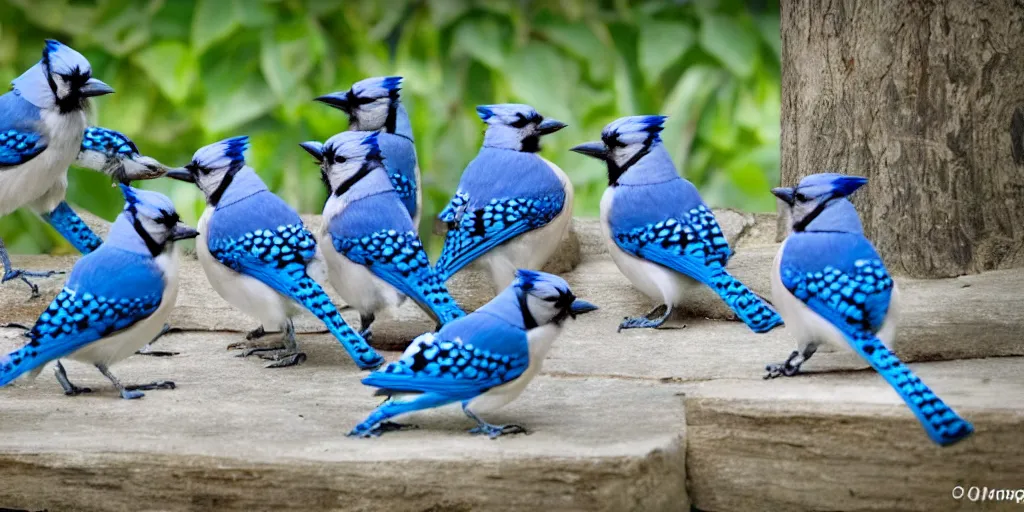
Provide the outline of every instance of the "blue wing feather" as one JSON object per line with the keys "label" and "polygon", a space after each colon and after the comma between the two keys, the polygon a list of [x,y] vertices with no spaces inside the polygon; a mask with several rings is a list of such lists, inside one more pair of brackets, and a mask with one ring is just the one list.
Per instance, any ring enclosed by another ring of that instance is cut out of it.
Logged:
{"label": "blue wing feather", "polygon": [[364,384],[392,391],[432,393],[464,399],[478,395],[494,387],[519,378],[529,365],[528,344],[525,331],[484,313],[475,313],[449,323],[430,340],[420,342],[417,350],[362,379]]}
{"label": "blue wing feather", "polygon": [[955,443],[972,434],[974,427],[960,417],[940,399],[875,336],[884,323],[890,303],[894,283],[873,247],[862,235],[851,233],[805,233],[791,235],[784,249],[780,269],[781,282],[794,296],[837,328],[856,352],[873,366],[904,400],[934,442],[943,446]]}
{"label": "blue wing feather", "polygon": [[123,134],[117,131],[95,126],[86,127],[81,145],[80,152],[91,151],[99,152],[107,156],[123,155],[128,156],[140,153],[132,140]]}
{"label": "blue wing feather", "polygon": [[14,92],[8,92],[0,97],[0,168],[5,167],[17,166],[30,160],[46,149],[48,142],[39,130],[38,125],[40,114],[39,108],[33,105]]}
{"label": "blue wing feather", "polygon": [[234,238],[219,237],[210,239],[208,243],[212,256],[227,267],[256,279],[278,292],[302,305],[322,321],[361,368],[371,368],[379,366],[384,359],[368,345],[365,340],[349,327],[322,288],[306,273],[306,266],[314,259],[316,252],[316,240],[300,223],[281,225],[273,229],[258,229]]}
{"label": "blue wing feather", "polygon": [[625,252],[666,267],[701,282],[715,291],[740,319],[756,332],[765,332],[783,323],[782,319],[767,303],[729,274],[725,267],[732,252],[710,209],[701,203],[682,216],[635,227],[627,231],[613,231],[612,236],[616,244]]}
{"label": "blue wing feather", "polygon": [[385,165],[391,182],[401,201],[409,213],[410,218],[415,218],[417,214],[417,186],[415,172],[417,161],[415,147],[412,141],[405,137],[384,132],[378,135],[378,144],[385,161]]}
{"label": "blue wing feather", "polygon": [[22,374],[50,361],[67,355],[86,345],[129,327],[152,314],[160,307],[165,282],[161,273],[151,258],[112,247],[101,247],[76,263],[64,288],[44,311],[28,334],[29,343],[0,360],[0,385],[4,385]]}
{"label": "blue wing feather", "polygon": [[74,211],[67,203],[62,201],[52,212],[43,215],[44,219],[78,250],[83,254],[88,254],[96,249],[101,245],[102,241]]}

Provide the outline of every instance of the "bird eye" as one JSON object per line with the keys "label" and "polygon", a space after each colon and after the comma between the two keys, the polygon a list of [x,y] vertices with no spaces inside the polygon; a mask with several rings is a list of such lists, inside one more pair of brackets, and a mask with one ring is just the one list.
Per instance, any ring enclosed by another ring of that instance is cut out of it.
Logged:
{"label": "bird eye", "polygon": [[811,198],[800,192],[796,192],[794,195],[794,199],[798,202],[807,202],[811,200]]}
{"label": "bird eye", "polygon": [[525,127],[530,122],[527,118],[520,113],[517,113],[517,120],[509,125],[513,126],[512,127],[520,129]]}

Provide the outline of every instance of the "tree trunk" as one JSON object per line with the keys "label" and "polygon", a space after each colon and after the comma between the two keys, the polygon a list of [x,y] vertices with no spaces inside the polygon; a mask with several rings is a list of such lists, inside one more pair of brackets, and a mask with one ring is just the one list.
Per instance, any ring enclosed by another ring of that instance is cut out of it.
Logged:
{"label": "tree trunk", "polygon": [[856,1],[782,0],[782,119],[781,168],[783,184],[790,186],[809,173],[834,172],[866,176],[870,183],[853,196],[866,230],[892,271],[920,277],[948,277],[992,269],[1024,266],[1024,0],[890,0]]}

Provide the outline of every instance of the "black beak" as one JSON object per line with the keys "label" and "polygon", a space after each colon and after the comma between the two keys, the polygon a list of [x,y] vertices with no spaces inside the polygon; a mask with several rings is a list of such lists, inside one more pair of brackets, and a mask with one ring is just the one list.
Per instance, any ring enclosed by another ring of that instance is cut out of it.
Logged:
{"label": "black beak", "polygon": [[589,142],[587,143],[581,144],[571,148],[571,151],[575,152],[598,159],[604,161],[608,161],[608,150],[604,143],[600,142]]}
{"label": "black beak", "polygon": [[349,113],[351,109],[351,101],[350,103],[348,92],[338,92],[325,95],[315,98],[315,101],[321,102],[341,110],[347,113]]}
{"label": "black beak", "polygon": [[771,190],[773,195],[785,202],[792,207],[794,204],[794,189],[786,187],[778,187]]}
{"label": "black beak", "polygon": [[174,168],[168,170],[164,176],[177,180],[190,183],[195,183],[195,179],[191,172],[187,169],[183,168]]}
{"label": "black beak", "polygon": [[171,231],[169,240],[176,241],[195,238],[199,235],[198,231],[182,223],[177,223]]}
{"label": "black beak", "polygon": [[598,306],[583,300],[577,299],[570,305],[569,312],[570,316],[575,319],[577,315],[597,310],[599,309]]}
{"label": "black beak", "polygon": [[566,127],[567,125],[559,121],[549,119],[544,121],[538,126],[538,130],[541,135],[547,135],[558,131]]}
{"label": "black beak", "polygon": [[89,78],[86,82],[79,90],[80,94],[85,97],[92,97],[115,93],[114,89],[105,83],[95,78]]}

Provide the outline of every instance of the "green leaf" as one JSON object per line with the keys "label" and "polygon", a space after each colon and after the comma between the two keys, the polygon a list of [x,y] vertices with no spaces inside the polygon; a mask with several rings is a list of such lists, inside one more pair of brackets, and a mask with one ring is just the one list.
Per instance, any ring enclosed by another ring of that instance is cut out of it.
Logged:
{"label": "green leaf", "polygon": [[733,18],[718,14],[708,14],[703,17],[699,36],[700,44],[705,51],[716,58],[737,77],[744,78],[750,77],[754,69],[758,48],[756,36]]}
{"label": "green leaf", "polygon": [[762,38],[767,45],[771,48],[775,55],[776,59],[781,59],[781,34],[780,19],[777,14],[764,14],[755,17],[755,23]]}
{"label": "green leaf", "polygon": [[595,35],[593,28],[581,23],[559,23],[551,22],[539,25],[538,30],[548,39],[574,56],[586,61],[590,75],[593,80],[602,82],[608,79],[611,71],[611,63],[607,57],[611,48]]}
{"label": "green leaf", "polygon": [[650,21],[642,24],[638,37],[639,67],[644,74],[648,84],[655,84],[663,72],[674,63],[678,61],[689,48],[693,46],[696,36],[695,32],[687,23]]}
{"label": "green leaf", "polygon": [[239,27],[237,0],[198,0],[192,20],[191,35],[191,41],[193,50],[197,56],[202,55],[209,46],[231,35]]}
{"label": "green leaf", "polygon": [[699,120],[713,91],[717,89],[727,75],[720,69],[709,66],[693,66],[686,71],[669,94],[662,107],[661,113],[669,116],[662,133],[662,138],[672,154],[676,167],[684,170],[684,175],[694,178],[699,176],[691,176],[690,171],[684,164],[690,160],[689,153]]}
{"label": "green leaf", "polygon": [[219,86],[208,86],[207,100],[202,113],[203,129],[209,134],[221,134],[264,115],[276,106],[278,101],[274,94],[258,75],[249,75],[245,82],[233,87],[223,84]]}
{"label": "green leaf", "polygon": [[427,5],[429,6],[431,23],[438,29],[446,28],[449,24],[456,20],[468,11],[471,7],[469,0],[428,0]]}
{"label": "green leaf", "polygon": [[197,65],[196,60],[185,45],[176,41],[164,41],[133,55],[132,61],[136,66],[140,67],[157,86],[164,96],[176,104],[181,104],[188,96],[197,73]]}
{"label": "green leaf", "polygon": [[275,30],[267,29],[264,33],[261,41],[260,64],[261,70],[270,88],[279,98],[284,99],[291,94],[296,87],[311,71],[316,57],[312,51],[316,45],[304,37],[307,29],[306,24],[282,26]]}
{"label": "green leaf", "polygon": [[511,55],[506,66],[506,78],[514,95],[535,108],[544,116],[553,118],[569,124],[574,124],[574,115],[569,107],[572,100],[573,92],[578,82],[580,73],[578,64],[573,60],[564,58],[550,46],[535,42],[531,42],[519,51]]}
{"label": "green leaf", "polygon": [[501,69],[505,60],[505,53],[503,39],[505,31],[492,18],[475,17],[461,21],[456,27],[453,36],[452,46],[454,54],[465,53],[493,69]]}

